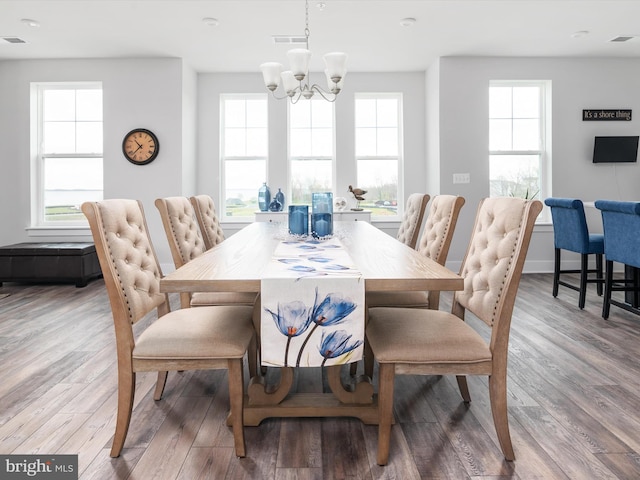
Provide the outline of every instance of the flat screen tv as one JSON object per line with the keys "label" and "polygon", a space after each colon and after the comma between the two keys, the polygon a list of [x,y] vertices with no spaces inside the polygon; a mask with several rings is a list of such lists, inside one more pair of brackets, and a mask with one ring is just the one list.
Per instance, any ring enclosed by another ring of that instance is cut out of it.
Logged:
{"label": "flat screen tv", "polygon": [[638,149],[639,136],[596,136],[594,142],[593,163],[616,163],[620,162],[625,163],[636,162]]}

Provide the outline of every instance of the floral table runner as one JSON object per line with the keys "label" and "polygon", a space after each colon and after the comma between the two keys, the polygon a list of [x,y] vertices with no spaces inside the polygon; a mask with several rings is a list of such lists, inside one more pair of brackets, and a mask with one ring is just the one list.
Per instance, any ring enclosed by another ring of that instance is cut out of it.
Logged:
{"label": "floral table runner", "polygon": [[362,358],[364,337],[364,280],[338,238],[334,237],[326,240],[306,239],[283,240],[276,249],[271,262],[263,275],[261,283],[262,306],[261,321],[261,348],[262,364],[266,366],[312,367],[342,364],[358,361]]}

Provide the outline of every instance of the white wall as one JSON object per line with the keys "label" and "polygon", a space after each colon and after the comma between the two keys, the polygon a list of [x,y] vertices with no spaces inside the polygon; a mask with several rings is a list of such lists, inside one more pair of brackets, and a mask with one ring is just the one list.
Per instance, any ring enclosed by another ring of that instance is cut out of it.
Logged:
{"label": "white wall", "polygon": [[[181,59],[143,59],[93,60],[0,61],[0,163],[2,170],[0,181],[0,198],[3,207],[0,211],[0,245],[31,241],[79,241],[90,240],[89,230],[69,231],[27,230],[30,223],[30,82],[99,81],[103,82],[104,128],[104,198],[133,198],[142,200],[155,247],[163,265],[171,263],[171,256],[158,213],[153,203],[157,197],[183,194],[183,166],[189,163],[184,154],[194,152],[195,133],[190,137],[183,135],[183,117],[195,119],[195,100],[185,101],[195,97],[195,77],[184,71]],[[149,128],[159,137],[160,153],[155,161],[145,166],[135,166],[124,158],[121,149],[123,137],[130,130],[137,127]],[[191,86],[183,87],[183,80],[191,78]]]}
{"label": "white wall", "polygon": [[[398,74],[380,73],[349,73],[345,81],[345,87],[335,104],[336,129],[336,184],[334,194],[354,201],[348,190],[348,184],[355,184],[356,177],[354,128],[354,94],[368,92],[402,92],[404,96],[403,118],[404,128],[404,193],[401,199],[414,192],[424,192],[426,173],[425,148],[424,73],[402,73]],[[261,93],[266,91],[260,74],[228,74],[209,73],[198,75],[199,112],[198,117],[198,171],[197,188],[199,192],[211,195],[219,206],[222,201],[219,190],[219,133],[220,129],[219,98],[222,93]],[[281,186],[286,193],[287,177],[287,103],[283,100],[277,100],[269,97],[269,160],[267,181],[273,192]],[[396,222],[377,222],[377,226],[394,236],[398,226]],[[226,222],[222,219],[225,232],[236,231],[245,224]],[[255,185],[256,192],[261,185]]]}
{"label": "white wall", "polygon": [[[636,85],[640,72],[640,60],[613,59],[475,58],[442,58],[425,73],[349,73],[345,89],[336,103],[338,179],[337,192],[345,191],[355,176],[353,136],[353,93],[399,91],[404,92],[405,162],[405,195],[417,191],[459,194],[466,198],[447,263],[456,269],[464,254],[478,201],[488,194],[488,86],[491,79],[543,79],[552,81],[553,103],[553,196],[575,196],[589,201],[599,198],[637,200],[640,196],[640,165],[595,165],[590,162],[594,135],[638,135],[637,119],[630,122],[582,122],[581,113],[584,108],[630,108],[640,115],[640,90]],[[171,270],[171,258],[154,202],[156,197],[205,193],[218,197],[219,173],[219,93],[264,91],[260,74],[198,74],[184,67],[181,59],[91,59],[85,60],[0,61],[0,187],[0,245],[28,241],[83,240],[66,232],[60,236],[47,232],[28,232],[30,212],[29,87],[31,82],[60,81],[102,81],[104,90],[105,197],[139,198],[143,201],[153,239],[164,270]],[[270,150],[269,184],[275,188],[286,184],[286,102],[271,100],[270,105]],[[135,166],[126,161],[121,152],[122,136],[134,127],[148,127],[160,137],[160,156],[148,166]],[[527,271],[551,271],[553,254],[552,228],[548,225],[536,227],[526,266]],[[471,173],[470,185],[453,185],[452,173]],[[597,211],[587,212],[594,231],[600,228]],[[391,235],[398,224],[380,224]],[[232,234],[232,224],[224,227]]]}
{"label": "white wall", "polygon": [[[469,238],[476,207],[480,199],[489,195],[488,135],[488,88],[490,79],[552,80],[552,148],[553,152],[552,191],[553,196],[581,198],[585,201],[599,199],[640,200],[640,163],[610,165],[592,164],[593,136],[598,135],[639,135],[640,131],[636,118],[630,122],[582,122],[582,109],[617,108],[633,109],[636,116],[640,114],[640,90],[637,86],[637,80],[640,76],[640,60],[619,59],[514,58],[443,58],[439,60],[438,94],[439,108],[440,192],[464,195],[467,202],[461,213],[449,256],[450,263],[461,260]],[[538,226],[533,236],[525,271],[552,271],[553,247],[552,229],[548,226]],[[471,183],[466,185],[453,185],[452,173],[471,173]],[[588,214],[593,231],[602,230],[597,213],[591,210]],[[429,90],[427,105],[433,101],[434,90]]]}

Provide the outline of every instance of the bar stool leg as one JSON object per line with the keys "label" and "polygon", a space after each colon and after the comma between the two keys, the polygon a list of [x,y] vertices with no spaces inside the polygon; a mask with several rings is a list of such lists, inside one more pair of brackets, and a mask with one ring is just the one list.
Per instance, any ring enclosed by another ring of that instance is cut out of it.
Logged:
{"label": "bar stool leg", "polygon": [[603,304],[602,316],[604,319],[608,319],[610,308],[611,292],[613,280],[613,261],[607,260],[606,263],[606,267],[604,291]]}
{"label": "bar stool leg", "polygon": [[559,286],[560,266],[560,260],[561,252],[559,248],[555,248],[555,257],[554,270],[553,285],[553,289],[552,293],[553,297],[557,297],[558,293]]}

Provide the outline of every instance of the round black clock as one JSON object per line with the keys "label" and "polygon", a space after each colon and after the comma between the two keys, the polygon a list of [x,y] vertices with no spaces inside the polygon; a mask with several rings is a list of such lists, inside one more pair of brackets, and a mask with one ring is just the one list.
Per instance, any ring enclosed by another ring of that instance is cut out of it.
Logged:
{"label": "round black clock", "polygon": [[124,156],[132,163],[138,165],[144,165],[153,161],[157,156],[159,152],[159,143],[156,135],[149,130],[141,128],[135,128],[125,135],[122,146]]}

